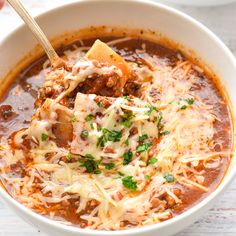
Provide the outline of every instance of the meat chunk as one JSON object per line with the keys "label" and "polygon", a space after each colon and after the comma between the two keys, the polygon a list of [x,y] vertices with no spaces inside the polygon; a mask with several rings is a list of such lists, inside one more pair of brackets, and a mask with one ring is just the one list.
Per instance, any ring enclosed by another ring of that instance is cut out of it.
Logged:
{"label": "meat chunk", "polygon": [[113,74],[111,75],[106,75],[102,76],[98,75],[95,75],[90,78],[88,78],[83,82],[78,85],[78,91],[82,93],[89,94],[95,94],[103,96],[113,97],[117,97],[122,96],[122,87],[120,86],[120,82],[119,82],[121,78],[117,74]]}
{"label": "meat chunk", "polygon": [[16,116],[16,114],[13,110],[12,106],[8,105],[1,105],[0,108],[0,120],[7,120]]}
{"label": "meat chunk", "polygon": [[73,127],[71,121],[72,117],[64,111],[62,110],[57,110],[57,116],[58,114],[57,123],[52,125],[52,131],[56,139],[56,142],[58,146],[60,146],[64,147],[68,146],[69,142],[71,142],[73,137]]}

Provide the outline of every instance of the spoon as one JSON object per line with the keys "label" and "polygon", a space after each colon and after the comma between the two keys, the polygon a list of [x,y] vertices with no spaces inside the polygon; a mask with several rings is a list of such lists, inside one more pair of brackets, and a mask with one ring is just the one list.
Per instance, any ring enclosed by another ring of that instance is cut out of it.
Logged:
{"label": "spoon", "polygon": [[18,0],[7,0],[8,2],[14,9],[23,20],[30,29],[40,44],[43,48],[47,55],[51,63],[51,67],[54,68],[60,66],[64,64],[64,61],[60,58],[43,32],[39,26],[33,18],[27,11],[20,1]]}

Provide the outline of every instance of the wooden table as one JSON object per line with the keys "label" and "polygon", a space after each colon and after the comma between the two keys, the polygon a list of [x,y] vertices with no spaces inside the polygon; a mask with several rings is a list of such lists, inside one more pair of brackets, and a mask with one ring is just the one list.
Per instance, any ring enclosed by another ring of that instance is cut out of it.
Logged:
{"label": "wooden table", "polygon": [[[221,198],[209,212],[205,214],[205,216],[197,222],[176,236],[236,236],[236,179]],[[225,6],[206,8],[197,8],[178,6],[173,6],[183,11],[197,19],[208,27],[220,37],[232,51],[236,56],[236,4],[233,4]],[[47,236],[42,232],[41,232],[24,222],[6,207],[4,203],[0,202],[0,236]],[[20,20],[9,6],[6,6],[0,13],[0,40],[21,22]],[[53,7],[74,0],[39,0],[41,1],[33,0],[21,0],[32,13],[37,14]]]}

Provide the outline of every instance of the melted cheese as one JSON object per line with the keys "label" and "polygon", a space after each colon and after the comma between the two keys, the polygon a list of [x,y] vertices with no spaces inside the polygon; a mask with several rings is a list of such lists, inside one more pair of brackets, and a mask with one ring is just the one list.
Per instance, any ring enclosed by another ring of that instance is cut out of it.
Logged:
{"label": "melted cheese", "polygon": [[[139,226],[156,223],[172,217],[171,211],[161,200],[165,194],[177,204],[182,204],[181,199],[175,191],[175,182],[188,188],[196,188],[207,193],[208,189],[204,184],[204,170],[198,172],[195,168],[202,162],[210,168],[215,168],[220,164],[219,153],[212,152],[214,131],[213,123],[217,118],[212,107],[207,105],[189,89],[194,84],[195,76],[190,73],[193,65],[189,62],[180,60],[179,64],[173,69],[165,65],[161,65],[154,56],[146,57],[146,64],[141,67],[134,63],[128,64],[118,55],[103,43],[97,41],[85,57],[81,58],[84,53],[85,48],[78,48],[73,56],[79,58],[70,72],[60,70],[49,74],[46,84],[56,89],[62,89],[58,84],[62,82],[66,89],[55,99],[48,99],[36,113],[28,129],[18,132],[14,137],[14,141],[18,146],[23,144],[26,134],[32,142],[29,154],[33,162],[26,167],[27,176],[23,177],[18,177],[3,175],[4,181],[11,185],[13,190],[12,195],[27,206],[37,210],[52,203],[58,203],[71,199],[79,199],[79,204],[76,210],[80,217],[88,222],[87,228],[117,230],[125,228],[124,221]],[[85,94],[77,93],[73,110],[59,104],[60,100],[75,89],[78,84],[93,74],[104,75],[115,73],[121,77],[126,75],[131,69],[136,73],[139,81],[143,81],[141,98],[132,97],[106,98],[110,105],[105,107],[98,105],[102,98],[93,94]],[[59,147],[56,142],[56,138],[53,132],[53,126],[58,123],[57,108],[74,119],[71,123],[73,134],[69,147]],[[9,166],[20,161],[25,162],[23,150],[12,150],[9,145],[4,145],[0,150],[2,158],[1,167],[2,173],[7,173]],[[101,173],[88,172],[84,163],[88,154],[94,158]],[[136,191],[126,188],[123,183],[124,177],[131,176],[137,185]],[[93,199],[98,203],[90,213],[84,213],[87,206]],[[132,152],[132,158],[124,165],[124,154],[128,152]],[[35,179],[40,179],[40,186],[42,190],[34,192]],[[165,177],[165,173],[171,174],[175,181],[170,181]],[[114,164],[114,169],[107,169],[106,164]],[[42,134],[46,134],[47,138],[42,141]],[[106,63],[102,66],[97,66],[99,62]],[[85,138],[82,134],[83,130],[87,132]],[[103,139],[103,144],[98,142]]]}

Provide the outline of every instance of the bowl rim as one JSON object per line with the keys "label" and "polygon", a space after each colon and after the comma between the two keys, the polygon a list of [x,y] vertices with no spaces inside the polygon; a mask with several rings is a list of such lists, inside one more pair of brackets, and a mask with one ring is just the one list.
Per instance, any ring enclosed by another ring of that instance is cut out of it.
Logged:
{"label": "bowl rim", "polygon": [[[236,175],[236,171],[226,172],[219,186],[205,198],[198,203],[179,215],[175,216],[175,217],[163,222],[137,228],[133,228],[124,230],[114,231],[108,230],[110,231],[101,230],[83,229],[78,227],[65,225],[34,212],[13,198],[0,186],[0,197],[8,204],[13,206],[19,210],[20,212],[25,214],[44,225],[50,226],[51,229],[58,229],[66,233],[80,233],[83,235],[97,235],[101,236],[116,235],[123,235],[128,233],[130,235],[134,235],[137,233],[147,233],[158,229],[162,229],[169,226],[173,224],[179,223],[190,216],[194,213],[202,209],[212,201],[231,183],[233,179]],[[236,72],[236,59],[232,53],[224,43],[214,33],[201,23],[196,20],[187,14],[173,8],[160,3],[154,2],[150,0],[113,0],[113,3],[119,4],[120,3],[130,3],[142,5],[147,5],[175,15],[190,23],[196,27],[205,34],[221,48],[232,63]],[[91,3],[96,3],[100,4],[110,2],[110,0],[76,0],[78,1],[62,4],[64,5],[57,6],[47,10],[44,12],[36,15],[35,20],[39,19],[64,8],[70,8],[76,5]],[[20,31],[27,26],[23,23],[22,23],[12,31],[5,36],[0,42],[0,47],[9,40],[8,39],[14,36],[14,34]],[[236,157],[232,156],[231,163],[232,166],[232,159]]]}

